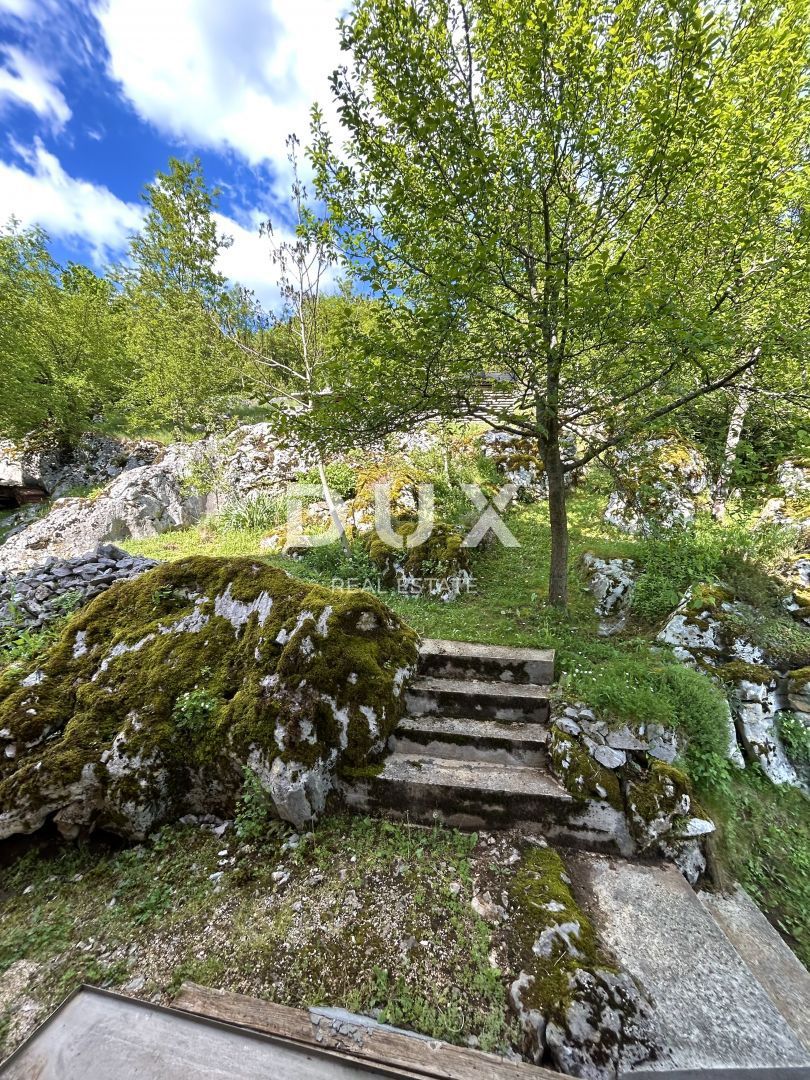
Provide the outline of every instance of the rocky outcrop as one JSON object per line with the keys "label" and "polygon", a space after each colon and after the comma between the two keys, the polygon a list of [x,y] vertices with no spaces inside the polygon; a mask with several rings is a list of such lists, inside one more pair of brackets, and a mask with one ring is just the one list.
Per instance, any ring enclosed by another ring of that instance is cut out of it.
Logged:
{"label": "rocky outcrop", "polygon": [[402,711],[403,686],[416,666],[416,637],[376,598],[361,592],[333,592],[248,560],[192,558],[164,565],[101,594],[76,615],[37,665],[9,667],[0,680],[0,838],[35,831],[51,818],[67,838],[99,827],[135,840],[162,823],[190,814],[212,813],[231,818],[248,768],[270,794],[279,816],[302,828],[323,810],[335,770],[341,765],[360,767],[383,748]]}
{"label": "rocky outcrop", "polygon": [[[779,736],[780,716],[790,706],[787,696],[788,670],[798,636],[793,632],[788,616],[769,620],[721,585],[700,585],[689,590],[658,636],[660,641],[670,646],[678,659],[711,675],[727,688],[737,739],[749,761],[756,762],[773,782],[802,786],[800,777]],[[791,652],[787,653],[779,645],[781,637],[789,641]]]}
{"label": "rocky outcrop", "polygon": [[575,901],[561,856],[541,842],[526,846],[511,885],[508,900],[521,971],[511,984],[510,1000],[522,1030],[524,1056],[536,1064],[549,1063],[565,1074],[595,1080],[612,1080],[636,1066],[658,1059],[663,1053],[652,1032],[650,1006],[636,983],[617,967],[600,946],[591,922]]}
{"label": "rocky outcrop", "polygon": [[600,636],[609,636],[624,629],[631,605],[636,576],[636,565],[632,559],[602,559],[590,553],[585,553],[582,559],[583,566],[589,579],[589,587],[596,599],[595,612],[600,616],[599,631]]}
{"label": "rocky outcrop", "polygon": [[38,629],[74,611],[116,582],[131,580],[157,565],[154,561],[132,556],[110,544],[101,544],[94,551],[70,560],[51,561],[18,576],[0,572],[0,627]]}
{"label": "rocky outcrop", "polygon": [[671,528],[685,525],[693,520],[710,480],[705,461],[698,448],[672,433],[647,439],[614,451],[609,455],[608,462],[615,479],[616,489],[611,495],[605,513],[605,520],[623,532],[632,533],[646,533],[656,528]]}
{"label": "rocky outcrop", "polygon": [[148,464],[155,460],[160,448],[157,444],[145,441],[137,441],[94,434],[88,434],[81,437],[74,447],[56,447],[39,445],[32,437],[17,444],[0,439],[0,488],[38,488],[50,497],[57,498],[77,487],[93,488],[107,483],[121,472]]}
{"label": "rocky outcrop", "polygon": [[[196,524],[204,515],[222,510],[228,503],[239,503],[264,494],[279,494],[311,464],[306,454],[288,440],[280,439],[268,423],[240,427],[227,437],[212,437],[190,444],[176,444],[164,449],[151,446],[144,465],[133,451],[118,470],[118,476],[87,498],[58,499],[48,513],[12,532],[0,547],[0,571],[18,571],[39,565],[48,558],[73,558],[101,543],[149,537],[176,528]],[[89,477],[97,475],[86,467],[81,475]],[[61,480],[54,493],[66,490]]]}
{"label": "rocky outcrop", "polygon": [[[546,498],[548,494],[548,486],[544,463],[539,453],[537,443],[528,437],[508,432],[491,430],[484,433],[480,440],[481,452],[495,463],[505,482],[512,484],[520,500],[533,501]],[[576,459],[576,442],[571,436],[563,436],[562,459],[570,463]],[[568,471],[564,477],[566,485],[572,483],[575,475]]]}
{"label": "rocky outcrop", "polygon": [[10,538],[0,548],[0,571],[19,571],[42,564],[48,558],[72,558],[93,548],[100,543],[147,537],[195,522],[214,505],[211,495],[198,493],[187,484],[201,453],[200,444],[178,445],[165,450],[154,463],[125,471],[109,484],[95,497],[57,500],[50,512]]}
{"label": "rocky outcrop", "polygon": [[699,880],[706,868],[702,838],[714,831],[715,826],[696,809],[688,778],[673,765],[680,748],[676,733],[660,725],[620,725],[597,719],[592,710],[582,705],[567,705],[554,716],[548,746],[553,770],[571,794],[622,813],[627,823],[626,853],[664,856],[673,860],[693,885]]}
{"label": "rocky outcrop", "polygon": [[777,482],[781,489],[781,495],[772,499],[766,504],[761,516],[763,520],[779,524],[810,528],[810,463],[803,461],[786,461],[777,468]]}

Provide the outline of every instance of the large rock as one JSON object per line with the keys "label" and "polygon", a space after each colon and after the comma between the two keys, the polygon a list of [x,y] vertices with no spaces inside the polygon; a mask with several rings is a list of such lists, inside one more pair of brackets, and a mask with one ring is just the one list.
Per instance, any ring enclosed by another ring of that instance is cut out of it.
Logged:
{"label": "large rock", "polygon": [[604,519],[626,533],[645,533],[657,528],[671,528],[685,525],[693,520],[709,482],[706,463],[698,448],[674,433],[644,440],[612,452],[610,459],[611,470],[616,478],[616,489],[610,497]]}
{"label": "large rock", "polygon": [[511,983],[510,1000],[523,1034],[523,1054],[536,1064],[549,1064],[565,1074],[595,1080],[610,1080],[639,1064],[660,1058],[662,1049],[651,1032],[649,1003],[639,988],[603,951],[590,920],[575,901],[563,860],[551,847],[534,845],[526,848],[511,884],[508,898],[512,929],[512,962],[520,963],[520,973]]}
{"label": "large rock", "polygon": [[[164,449],[152,446],[145,465],[132,455],[116,469],[119,474],[91,497],[57,501],[48,514],[12,532],[0,547],[0,570],[20,571],[40,564],[49,558],[74,558],[101,543],[144,538],[197,523],[204,515],[222,510],[228,503],[240,503],[262,494],[279,494],[313,463],[291,440],[279,438],[268,423],[240,427],[226,437],[213,436],[191,444],[178,443]],[[36,465],[43,484],[51,484],[47,468],[40,462]],[[101,481],[109,477],[84,469],[82,475]],[[67,488],[62,480],[54,490],[55,495]]]}
{"label": "large rock", "polygon": [[232,815],[247,766],[271,794],[279,815],[301,828],[322,810],[337,767],[363,765],[384,747],[402,712],[403,686],[417,664],[415,635],[375,598],[362,592],[336,592],[291,578],[283,572],[248,560],[194,558],[167,564],[106,591],[75,616],[37,667],[7,669],[0,682],[0,838],[35,831],[51,818],[66,837],[99,827],[129,838],[141,838],[158,825],[190,813]]}
{"label": "large rock", "polygon": [[628,559],[602,559],[590,553],[585,553],[582,560],[584,568],[589,578],[589,587],[596,600],[595,611],[600,617],[599,632],[600,636],[608,636],[623,629],[626,623],[631,604],[636,575],[635,561]]}
{"label": "large rock", "polygon": [[[688,591],[659,634],[659,640],[671,647],[676,657],[683,662],[711,673],[727,687],[737,739],[747,759],[758,764],[774,783],[803,786],[799,773],[791,762],[779,734],[779,716],[789,705],[786,691],[788,682],[783,664],[768,637],[758,638],[758,627],[762,621],[753,607],[734,598],[733,594],[720,585],[700,585]],[[736,756],[732,751],[729,755],[736,765]]]}
{"label": "large rock", "polygon": [[204,452],[200,444],[178,445],[166,449],[153,464],[127,470],[112,481],[95,497],[58,500],[50,512],[10,537],[0,548],[0,571],[19,571],[42,564],[49,558],[70,559],[90,550],[100,543],[147,537],[196,522],[216,504],[211,493],[200,493],[187,483]]}
{"label": "large rock", "polygon": [[810,528],[810,463],[803,461],[785,461],[777,468],[777,482],[781,489],[781,496],[769,500],[762,512],[762,519],[780,524],[798,526],[802,528]]}

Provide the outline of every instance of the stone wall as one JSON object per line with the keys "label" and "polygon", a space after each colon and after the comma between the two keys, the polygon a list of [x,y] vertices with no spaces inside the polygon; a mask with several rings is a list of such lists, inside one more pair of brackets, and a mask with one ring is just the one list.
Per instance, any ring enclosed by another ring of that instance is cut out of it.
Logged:
{"label": "stone wall", "polygon": [[69,560],[51,560],[20,575],[0,572],[0,627],[11,626],[38,629],[58,618],[73,611],[118,581],[130,580],[158,564],[150,560],[132,556],[110,544],[100,544],[95,550]]}

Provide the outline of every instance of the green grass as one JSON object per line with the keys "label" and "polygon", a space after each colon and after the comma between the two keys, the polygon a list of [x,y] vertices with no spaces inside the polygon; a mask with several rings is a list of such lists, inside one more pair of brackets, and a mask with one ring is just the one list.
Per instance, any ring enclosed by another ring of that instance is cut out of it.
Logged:
{"label": "green grass", "polygon": [[[282,852],[283,833],[243,851],[235,865],[219,852],[241,852],[238,839],[219,839],[199,828],[168,827],[142,845],[118,851],[69,845],[50,853],[30,853],[2,872],[0,911],[0,975],[14,962],[23,958],[38,965],[27,991],[48,1010],[81,981],[118,987],[137,974],[145,980],[141,992],[166,1001],[186,978],[296,1006],[327,1004],[378,1014],[386,1022],[405,1025],[430,1036],[458,1042],[473,1032],[487,1049],[505,1048],[513,1039],[503,975],[490,965],[491,932],[470,906],[477,837],[442,828],[424,829],[355,817],[326,819],[292,851]],[[290,876],[282,887],[271,876],[280,866]],[[225,864],[224,875],[217,885],[209,877]],[[0,1009],[0,1035],[5,1021]]]}

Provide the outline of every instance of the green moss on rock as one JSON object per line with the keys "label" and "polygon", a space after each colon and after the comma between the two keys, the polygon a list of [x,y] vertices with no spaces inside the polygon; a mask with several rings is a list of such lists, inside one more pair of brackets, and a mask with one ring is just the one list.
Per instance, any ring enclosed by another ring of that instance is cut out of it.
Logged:
{"label": "green moss on rock", "polygon": [[630,828],[641,850],[650,847],[662,836],[671,830],[674,819],[686,815],[693,809],[691,784],[687,776],[677,768],[660,761],[655,761],[645,776],[637,781],[627,782],[626,798]]}
{"label": "green moss on rock", "polygon": [[402,713],[402,685],[417,663],[416,635],[376,598],[366,593],[329,590],[251,560],[196,557],[163,565],[133,581],[114,585],[74,617],[34,671],[24,671],[0,699],[0,733],[14,756],[0,756],[0,836],[36,828],[55,810],[77,822],[141,834],[152,825],[204,805],[208,812],[232,811],[245,763],[254,757],[267,772],[276,759],[306,769],[332,770],[339,762],[361,767],[382,748]]}
{"label": "green moss on rock", "polygon": [[774,679],[773,672],[767,667],[738,660],[720,666],[716,671],[723,682],[731,684],[743,681],[760,685],[767,685]]}
{"label": "green moss on rock", "polygon": [[562,858],[553,848],[527,847],[510,885],[509,894],[515,938],[523,970],[534,980],[522,995],[523,1008],[536,1009],[548,1020],[563,1021],[571,1000],[570,975],[577,970],[614,969],[600,948],[592,923],[576,904]]}
{"label": "green moss on rock", "polygon": [[587,748],[579,739],[564,732],[558,726],[552,726],[548,747],[555,774],[561,779],[567,791],[576,798],[585,799],[604,799],[617,809],[622,811],[623,803],[620,782],[615,773],[595,761],[590,755]]}

